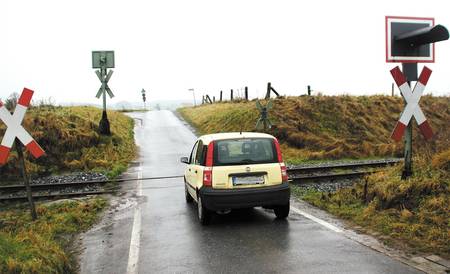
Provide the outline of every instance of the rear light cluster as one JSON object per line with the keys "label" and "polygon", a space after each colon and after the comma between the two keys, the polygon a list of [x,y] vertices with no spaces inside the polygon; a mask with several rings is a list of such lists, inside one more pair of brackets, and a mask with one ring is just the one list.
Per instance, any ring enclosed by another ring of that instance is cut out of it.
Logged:
{"label": "rear light cluster", "polygon": [[205,165],[206,166],[203,172],[203,186],[207,186],[211,187],[212,185],[212,176],[213,164],[214,142],[210,142],[207,148],[206,162]]}
{"label": "rear light cluster", "polygon": [[283,161],[280,146],[278,141],[275,137],[274,142],[276,149],[278,160],[279,164],[280,162],[281,176],[282,182],[286,182],[288,181],[288,177],[287,170],[286,166]]}
{"label": "rear light cluster", "polygon": [[207,186],[211,187],[212,185],[212,167],[206,167],[203,172],[203,186]]}
{"label": "rear light cluster", "polygon": [[281,170],[282,182],[287,182],[288,180],[287,168],[286,167],[284,163],[280,163]]}

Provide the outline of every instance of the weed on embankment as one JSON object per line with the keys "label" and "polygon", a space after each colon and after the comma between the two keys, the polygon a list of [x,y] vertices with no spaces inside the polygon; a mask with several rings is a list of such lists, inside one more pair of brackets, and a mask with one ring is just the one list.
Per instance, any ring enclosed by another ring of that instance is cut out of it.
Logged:
{"label": "weed on embankment", "polygon": [[[403,143],[397,143],[390,139],[390,135],[404,107],[403,99],[398,97],[382,96],[303,96],[274,99],[274,108],[269,111],[269,118],[276,124],[268,132],[278,138],[281,142],[284,157],[287,162],[294,163],[313,160],[354,158],[399,157],[403,156]],[[202,134],[233,131],[255,131],[255,125],[259,115],[254,101],[244,102],[235,103],[227,102],[178,109],[179,113]],[[450,138],[449,126],[450,122],[450,97],[438,97],[424,96],[421,100],[421,105],[436,134],[432,141],[426,141],[415,129],[414,134],[414,148],[422,149],[428,153],[439,152],[448,147]]]}
{"label": "weed on embankment", "polygon": [[32,221],[29,212],[20,206],[14,209],[4,210],[0,211],[0,273],[75,273],[77,270],[77,264],[76,259],[70,248],[74,234],[85,231],[96,222],[98,215],[107,205],[106,199],[100,198],[87,199],[57,202],[44,205],[38,205],[37,210],[39,217],[37,221]]}
{"label": "weed on embankment", "polygon": [[[96,171],[105,173],[110,177],[114,177],[125,171],[130,161],[135,157],[136,149],[133,130],[134,120],[117,111],[108,111],[108,116],[111,126],[112,136],[103,136],[98,133],[98,125],[102,112],[99,108],[82,106],[70,107],[59,107],[46,105],[37,107],[30,107],[25,116],[23,124],[26,128],[45,151],[46,155],[36,160],[26,152],[27,170],[32,176],[39,176],[76,171]],[[20,178],[17,153],[12,149],[8,162],[5,166],[0,167],[0,178],[4,180]],[[0,123],[0,136],[4,136],[5,128],[4,123]]]}
{"label": "weed on embankment", "polygon": [[364,227],[366,231],[379,233],[383,235],[383,240],[388,244],[404,247],[406,251],[414,253],[428,253],[437,254],[449,259],[450,253],[450,157],[445,161],[435,161],[442,156],[438,155],[431,160],[419,157],[414,158],[414,175],[406,180],[401,180],[400,175],[403,168],[402,164],[371,175],[361,180],[352,187],[339,189],[335,192],[320,192],[316,190],[306,190],[293,184],[292,189],[294,195],[312,204],[344,219]]}

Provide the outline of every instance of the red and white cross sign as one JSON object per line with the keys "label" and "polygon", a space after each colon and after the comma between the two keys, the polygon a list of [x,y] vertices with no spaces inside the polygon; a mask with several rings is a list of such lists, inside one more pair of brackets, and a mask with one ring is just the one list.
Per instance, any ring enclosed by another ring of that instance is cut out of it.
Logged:
{"label": "red and white cross sign", "polygon": [[23,120],[26,111],[29,105],[32,98],[34,92],[30,89],[24,88],[24,89],[18,101],[18,103],[13,114],[12,115],[0,100],[0,119],[7,125],[7,129],[1,143],[0,148],[0,165],[5,164],[8,158],[9,154],[14,142],[16,137],[24,144],[27,149],[34,157],[38,158],[42,156],[45,152],[22,126],[21,124]]}
{"label": "red and white cross sign", "polygon": [[404,75],[398,66],[391,70],[391,73],[405,100],[406,100],[407,104],[391,136],[395,141],[400,141],[410,120],[414,116],[419,126],[420,131],[426,139],[431,139],[433,135],[432,130],[423,112],[418,104],[427,83],[432,72],[428,67],[424,67],[415,86],[413,92]]}

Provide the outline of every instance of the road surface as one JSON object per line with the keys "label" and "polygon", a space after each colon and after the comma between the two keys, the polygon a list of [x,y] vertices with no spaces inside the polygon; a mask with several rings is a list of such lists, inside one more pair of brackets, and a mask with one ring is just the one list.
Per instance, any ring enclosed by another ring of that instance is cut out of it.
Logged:
{"label": "road surface", "polygon": [[[259,209],[235,211],[227,215],[215,216],[210,226],[204,227],[199,224],[195,204],[185,204],[183,178],[145,181],[133,181],[125,185],[126,194],[113,201],[114,207],[103,219],[101,223],[84,235],[82,239],[85,249],[81,257],[81,273],[286,273],[420,273],[413,268],[356,242],[326,226],[294,212],[284,221],[276,220],[270,210]],[[184,165],[179,162],[179,157],[188,156],[196,138],[189,128],[171,112],[163,110],[144,113],[132,113],[133,117],[138,118],[135,133],[140,152],[139,160],[129,171],[128,177],[135,178],[175,175],[183,174]]]}

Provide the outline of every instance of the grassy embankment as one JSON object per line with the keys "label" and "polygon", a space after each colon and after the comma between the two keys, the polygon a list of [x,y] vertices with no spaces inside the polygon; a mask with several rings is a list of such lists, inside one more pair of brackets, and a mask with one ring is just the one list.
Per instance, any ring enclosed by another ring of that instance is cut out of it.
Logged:
{"label": "grassy embankment", "polygon": [[[407,246],[411,252],[429,252],[436,253],[448,258],[450,252],[450,98],[425,96],[421,100],[421,105],[436,134],[432,141],[425,141],[416,128],[414,129],[415,175],[406,181],[400,180],[401,164],[366,178],[352,188],[339,190],[332,193],[324,193],[312,190],[305,192],[293,186],[294,194],[307,201],[334,214],[361,226],[367,231],[372,231],[382,234],[386,242]],[[268,114],[276,126],[268,132],[279,138],[285,160],[292,163],[307,161],[339,159],[350,158],[401,157],[403,153],[403,143],[395,143],[389,137],[403,107],[403,100],[398,97],[376,96],[365,97],[340,96],[334,97],[316,96],[314,97],[295,97],[275,100],[273,110]],[[242,102],[238,103],[223,103],[192,108],[183,108],[179,110],[182,116],[203,134],[216,132],[235,131],[253,131],[258,115],[254,102]],[[367,180],[366,192],[364,186]]]}
{"label": "grassy embankment", "polygon": [[[93,107],[64,107],[43,106],[30,108],[25,117],[23,125],[46,151],[46,155],[36,160],[26,153],[27,169],[32,176],[39,176],[76,171],[97,171],[106,173],[110,177],[115,177],[127,168],[128,163],[134,158],[136,149],[134,141],[133,120],[121,113],[113,111],[108,111],[108,115],[111,125],[112,136],[103,136],[98,134],[98,125],[101,115],[101,110]],[[0,208],[0,273],[67,273],[76,272],[76,262],[69,248],[73,235],[89,228],[95,221],[99,213],[106,205],[106,200],[99,198],[80,201],[72,201],[55,204],[41,204],[37,205],[38,220],[31,221],[27,207],[19,204],[16,208]],[[17,160],[17,153],[13,151],[6,166],[0,168],[0,185],[8,179],[17,179],[19,175]],[[0,124],[0,136],[4,135],[5,126]]]}
{"label": "grassy embankment", "polygon": [[[106,173],[110,177],[115,177],[126,169],[129,162],[134,158],[136,150],[133,131],[134,121],[125,115],[115,111],[108,111],[108,115],[111,125],[112,136],[103,136],[98,133],[98,123],[101,117],[101,110],[93,107],[64,107],[45,106],[41,107],[31,107],[26,114],[23,125],[31,134],[46,152],[46,156],[36,159],[26,153],[27,169],[32,176],[37,176],[76,171],[97,171]],[[13,150],[7,164],[0,168],[0,177],[5,179],[13,179],[19,176],[17,153]],[[4,124],[0,123],[0,136],[4,135],[5,128]]]}
{"label": "grassy embankment", "polygon": [[98,219],[98,214],[107,204],[106,200],[101,198],[88,199],[73,201],[68,201],[45,205],[40,205],[36,208],[40,219],[32,221],[29,213],[21,208],[5,211],[0,211],[0,273],[76,273],[77,263],[74,256],[70,251],[70,246],[73,240],[72,235],[87,230]]}

